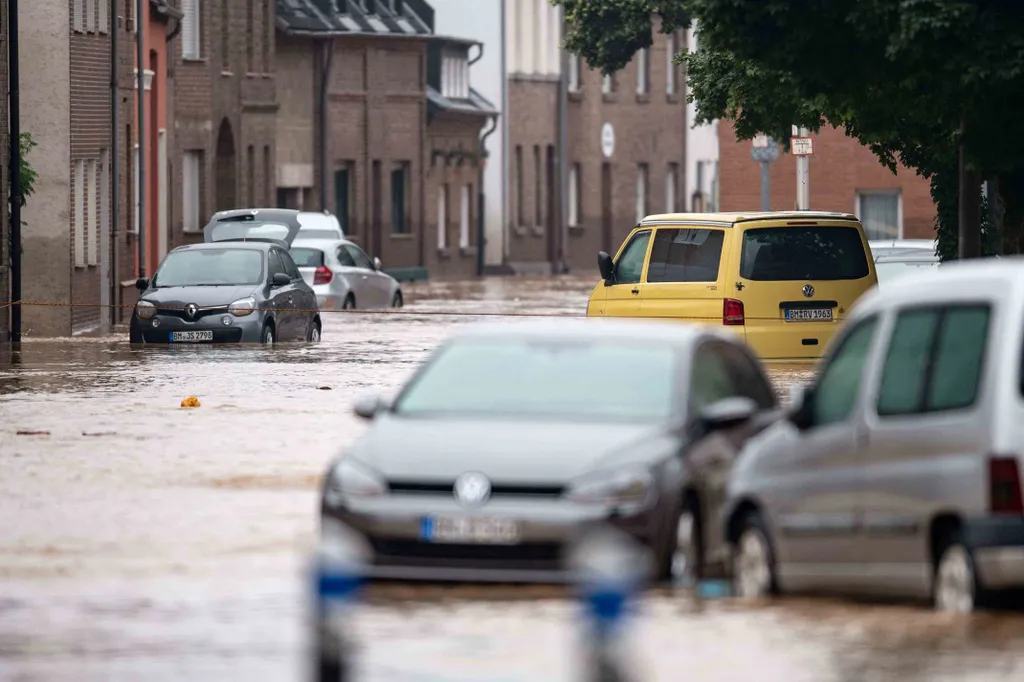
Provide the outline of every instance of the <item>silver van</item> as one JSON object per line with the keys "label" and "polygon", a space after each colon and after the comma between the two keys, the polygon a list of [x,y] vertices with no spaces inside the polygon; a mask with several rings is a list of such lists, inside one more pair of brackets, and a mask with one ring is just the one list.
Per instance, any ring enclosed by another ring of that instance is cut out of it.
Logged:
{"label": "silver van", "polygon": [[790,415],[747,443],[732,473],[720,525],[731,548],[732,577],[739,595],[755,596],[777,591],[829,590],[932,599],[939,610],[971,612],[991,591],[1024,586],[1024,506],[1021,483],[1024,436],[1024,259],[1016,257],[951,264],[899,279],[862,297],[834,341],[811,387],[794,392]]}

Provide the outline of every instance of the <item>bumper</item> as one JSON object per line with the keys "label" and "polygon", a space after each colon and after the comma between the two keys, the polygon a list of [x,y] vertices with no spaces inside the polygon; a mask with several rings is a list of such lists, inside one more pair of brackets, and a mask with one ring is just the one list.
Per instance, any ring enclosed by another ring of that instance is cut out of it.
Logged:
{"label": "bumper", "polygon": [[973,553],[979,580],[984,587],[991,589],[1020,588],[1024,586],[1024,517],[986,517],[968,521],[965,525],[965,538]]}
{"label": "bumper", "polygon": [[[213,340],[197,343],[219,343],[260,342],[264,315],[257,312],[245,317],[236,317],[224,314],[209,315],[194,322],[187,322],[180,318],[158,314],[149,320],[142,320],[133,315],[130,324],[132,338],[141,338],[144,343],[166,344],[172,343],[172,333],[182,331],[213,331]],[[225,317],[229,317],[232,323],[226,326],[221,320]],[[196,346],[197,342],[184,342]],[[155,327],[154,320],[158,323]]]}
{"label": "bumper", "polygon": [[823,356],[829,342],[840,326],[841,320],[830,322],[797,322],[748,320],[745,326],[745,338],[752,350],[763,360],[783,360],[816,359]]}
{"label": "bumper", "polygon": [[[322,515],[341,521],[364,537],[374,554],[370,577],[389,579],[443,581],[560,583],[570,579],[566,552],[579,537],[581,528],[607,522],[628,533],[644,545],[653,546],[663,525],[658,505],[628,514],[615,514],[608,508],[574,504],[563,500],[539,502],[535,500],[493,500],[481,509],[468,511],[456,502],[439,497],[390,495],[340,506],[322,505]],[[428,517],[462,517],[473,516],[516,521],[519,527],[519,540],[513,544],[479,544],[428,541],[420,537],[424,519]]]}

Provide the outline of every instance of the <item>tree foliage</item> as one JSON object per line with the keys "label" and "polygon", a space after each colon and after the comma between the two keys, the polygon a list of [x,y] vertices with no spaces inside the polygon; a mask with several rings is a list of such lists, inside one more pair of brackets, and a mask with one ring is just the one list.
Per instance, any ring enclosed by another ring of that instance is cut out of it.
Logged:
{"label": "tree foliage", "polygon": [[606,73],[625,67],[637,49],[651,45],[653,17],[658,17],[665,33],[697,19],[699,50],[677,58],[686,65],[698,123],[721,118],[734,119],[738,138],[747,140],[761,131],[787,142],[794,124],[816,131],[825,125],[838,127],[870,148],[891,171],[901,161],[943,188],[955,180],[959,143],[964,142],[967,164],[998,184],[1005,200],[1003,248],[1019,250],[1024,228],[1024,174],[1024,136],[1014,134],[1017,113],[1024,102],[1024,3],[995,0],[552,0],[563,7],[571,27],[566,46]]}

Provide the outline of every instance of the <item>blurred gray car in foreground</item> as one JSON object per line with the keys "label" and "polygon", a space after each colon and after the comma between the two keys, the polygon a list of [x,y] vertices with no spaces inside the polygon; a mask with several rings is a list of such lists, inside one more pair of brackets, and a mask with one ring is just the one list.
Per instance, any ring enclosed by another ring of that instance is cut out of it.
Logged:
{"label": "blurred gray car in foreground", "polygon": [[724,547],[711,542],[704,519],[714,518],[735,454],[746,439],[779,416],[776,399],[758,361],[732,336],[710,329],[674,324],[592,320],[470,326],[440,347],[391,402],[375,397],[357,402],[356,413],[374,422],[366,433],[330,467],[322,493],[322,516],[341,522],[362,535],[372,548],[378,576],[445,580],[562,581],[566,571],[564,551],[583,524],[610,522],[651,549],[658,577],[700,570],[711,561],[724,558]]}

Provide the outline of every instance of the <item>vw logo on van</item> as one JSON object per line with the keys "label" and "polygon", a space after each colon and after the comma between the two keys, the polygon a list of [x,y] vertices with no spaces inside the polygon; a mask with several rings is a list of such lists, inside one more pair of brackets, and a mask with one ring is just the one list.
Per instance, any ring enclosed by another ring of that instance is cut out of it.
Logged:
{"label": "vw logo on van", "polygon": [[489,498],[491,490],[491,485],[487,477],[482,474],[474,472],[469,472],[463,474],[456,479],[454,486],[454,493],[457,500],[464,505],[469,506],[474,506],[482,504]]}
{"label": "vw logo on van", "polygon": [[808,298],[813,297],[815,291],[814,287],[810,284],[805,284],[802,289],[803,295]]}

